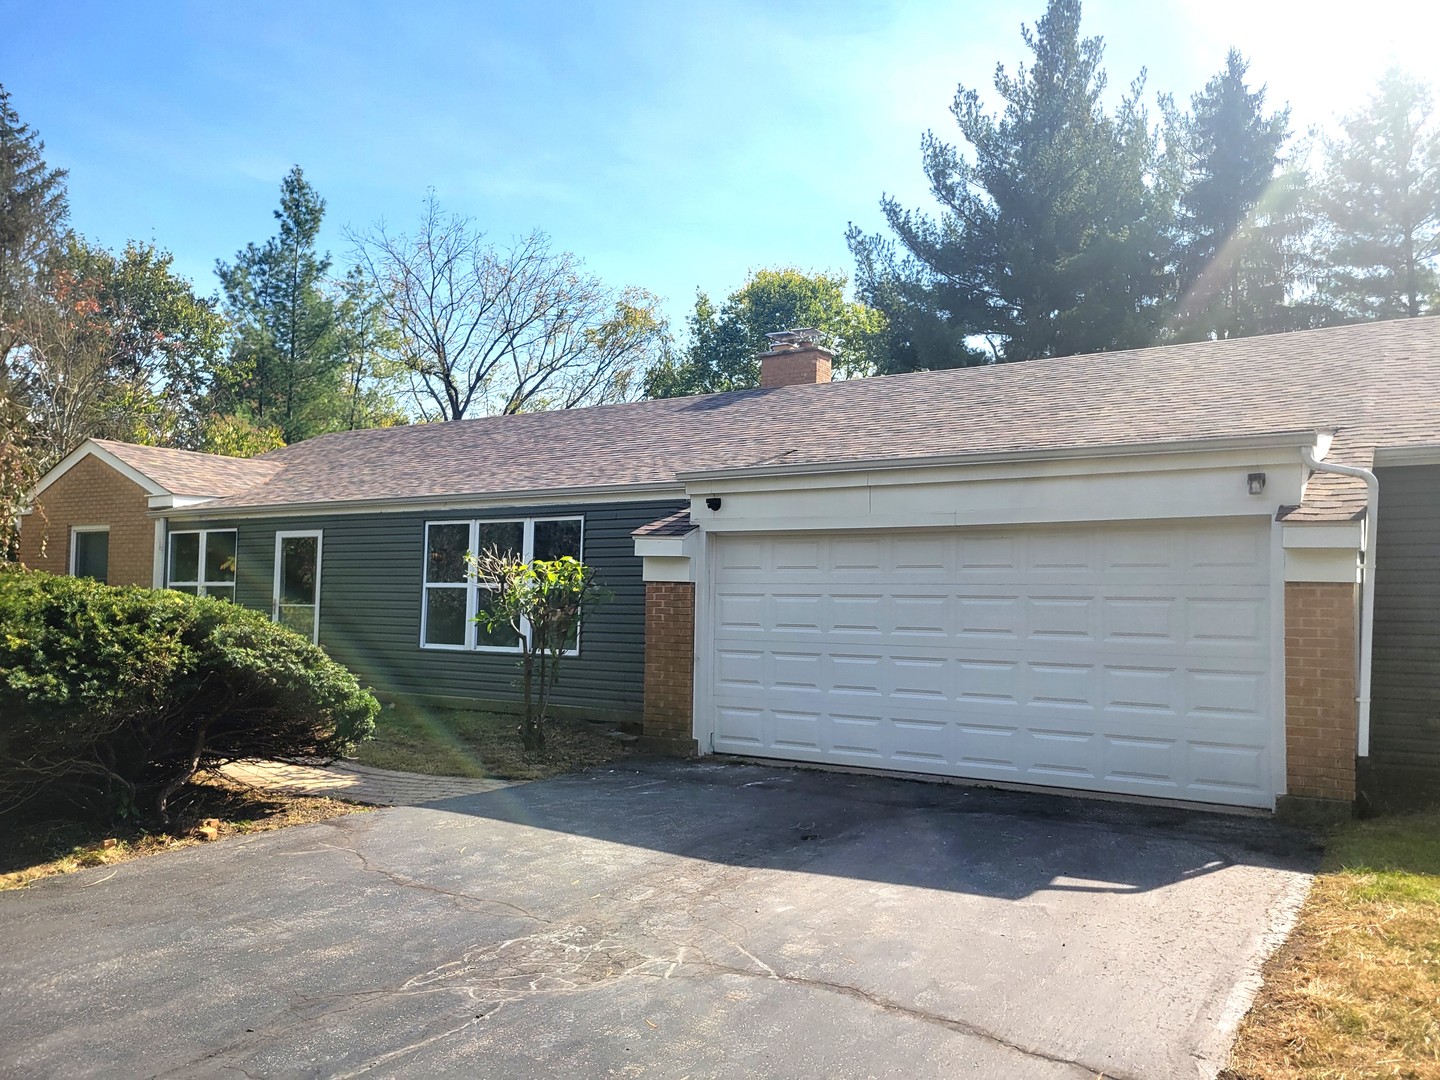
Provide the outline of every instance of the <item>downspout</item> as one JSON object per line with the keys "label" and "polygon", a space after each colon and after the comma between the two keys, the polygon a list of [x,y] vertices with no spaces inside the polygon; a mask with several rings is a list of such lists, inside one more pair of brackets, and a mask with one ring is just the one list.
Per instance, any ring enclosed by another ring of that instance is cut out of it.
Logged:
{"label": "downspout", "polygon": [[1371,672],[1373,649],[1376,537],[1379,486],[1378,479],[1373,471],[1357,467],[1324,462],[1316,458],[1312,448],[1306,447],[1301,450],[1302,460],[1312,471],[1344,475],[1364,480],[1367,490],[1367,504],[1363,535],[1363,571],[1361,585],[1360,657],[1357,696],[1358,758],[1368,758],[1370,738]]}

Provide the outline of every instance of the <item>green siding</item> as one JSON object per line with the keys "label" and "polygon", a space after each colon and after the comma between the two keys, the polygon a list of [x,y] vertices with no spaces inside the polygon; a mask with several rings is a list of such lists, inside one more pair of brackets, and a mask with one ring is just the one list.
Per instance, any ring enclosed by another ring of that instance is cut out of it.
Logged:
{"label": "green siding", "polygon": [[237,528],[237,602],[267,612],[271,611],[276,532],[323,530],[321,582],[320,643],[375,690],[396,695],[517,702],[517,658],[512,654],[433,650],[419,647],[425,521],[569,516],[584,517],[584,560],[596,568],[598,581],[613,595],[583,625],[580,656],[565,659],[554,699],[557,705],[638,715],[643,707],[644,631],[644,591],[641,560],[634,555],[632,530],[686,505],[681,501],[538,506],[521,509],[473,511],[418,511],[256,519],[210,519],[195,523],[171,522],[173,531],[197,528]]}
{"label": "green siding", "polygon": [[1380,486],[1376,560],[1375,630],[1372,683],[1371,757],[1379,765],[1425,768],[1440,777],[1440,465],[1377,469]]}

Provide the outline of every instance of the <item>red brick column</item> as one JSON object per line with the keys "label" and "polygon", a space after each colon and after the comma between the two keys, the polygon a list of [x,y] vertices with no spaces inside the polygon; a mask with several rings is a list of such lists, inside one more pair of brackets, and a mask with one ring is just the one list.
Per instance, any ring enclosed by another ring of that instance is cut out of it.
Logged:
{"label": "red brick column", "polygon": [[1356,586],[1348,583],[1288,582],[1285,586],[1285,662],[1287,785],[1290,798],[1319,799],[1351,803],[1356,797],[1357,710],[1356,699]]}
{"label": "red brick column", "polygon": [[695,750],[693,731],[694,630],[695,624],[695,585],[687,582],[648,582],[646,589],[644,708],[642,734],[646,748],[672,753],[693,754]]}

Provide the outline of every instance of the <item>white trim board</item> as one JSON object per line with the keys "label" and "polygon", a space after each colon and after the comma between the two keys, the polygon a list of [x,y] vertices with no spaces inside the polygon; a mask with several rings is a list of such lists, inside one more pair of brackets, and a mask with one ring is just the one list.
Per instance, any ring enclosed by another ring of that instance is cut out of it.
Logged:
{"label": "white trim board", "polygon": [[667,498],[682,499],[685,495],[684,486],[677,482],[664,483],[517,491],[457,496],[420,496],[390,499],[359,500],[347,502],[314,502],[232,507],[211,505],[183,506],[151,510],[152,515],[179,522],[200,519],[231,520],[303,517],[310,518],[363,514],[398,513],[476,513],[541,506],[663,501]]}
{"label": "white trim board", "polygon": [[158,482],[128,464],[89,438],[46,473],[37,484],[30,495],[32,503],[67,472],[85,458],[93,456],[143,489],[150,497],[170,494]]}

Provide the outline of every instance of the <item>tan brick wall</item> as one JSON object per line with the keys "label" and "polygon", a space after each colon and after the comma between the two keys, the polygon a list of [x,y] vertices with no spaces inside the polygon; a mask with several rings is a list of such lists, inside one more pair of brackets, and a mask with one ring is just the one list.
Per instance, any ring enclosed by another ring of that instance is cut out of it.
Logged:
{"label": "tan brick wall", "polygon": [[1357,711],[1356,698],[1356,586],[1344,583],[1290,582],[1285,585],[1285,663],[1287,784],[1289,796],[1353,801],[1356,796]]}
{"label": "tan brick wall", "polygon": [[28,567],[56,574],[68,574],[72,526],[110,525],[108,584],[151,586],[153,574],[154,521],[146,517],[148,495],[142,488],[92,455],[81,460],[41,494],[31,514],[21,518],[20,561]]}
{"label": "tan brick wall", "polygon": [[802,348],[788,351],[761,354],[761,387],[766,388],[831,382],[832,375],[832,361],[829,353],[823,350]]}
{"label": "tan brick wall", "polygon": [[695,587],[693,583],[651,582],[646,584],[644,707],[642,732],[647,742],[670,744],[676,749],[693,750],[693,702]]}

